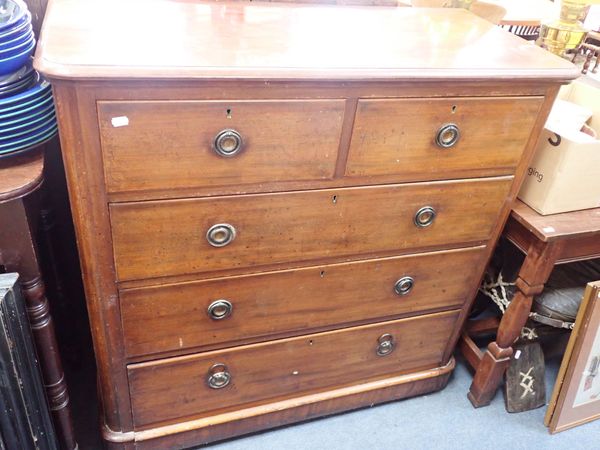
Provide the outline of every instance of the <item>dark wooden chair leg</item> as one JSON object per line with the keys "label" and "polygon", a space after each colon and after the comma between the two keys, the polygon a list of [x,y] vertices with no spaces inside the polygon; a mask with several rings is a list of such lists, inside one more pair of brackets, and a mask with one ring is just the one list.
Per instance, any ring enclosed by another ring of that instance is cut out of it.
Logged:
{"label": "dark wooden chair leg", "polygon": [[516,283],[517,291],[501,320],[495,341],[491,342],[479,363],[467,397],[475,407],[485,406],[490,403],[502,381],[503,376],[510,363],[510,359],[513,353],[512,345],[520,336],[521,330],[528,319],[532,304],[533,297],[542,292],[545,283],[549,277],[560,250],[561,243],[547,243],[536,241],[529,248]]}
{"label": "dark wooden chair leg", "polygon": [[49,404],[61,448],[67,450],[78,449],[74,432],[67,388],[49,305],[41,275],[34,240],[38,211],[35,195],[27,195],[5,203],[0,203],[0,215],[2,222],[0,229],[0,246],[2,250],[2,263],[8,271],[18,272],[33,335],[37,350]]}

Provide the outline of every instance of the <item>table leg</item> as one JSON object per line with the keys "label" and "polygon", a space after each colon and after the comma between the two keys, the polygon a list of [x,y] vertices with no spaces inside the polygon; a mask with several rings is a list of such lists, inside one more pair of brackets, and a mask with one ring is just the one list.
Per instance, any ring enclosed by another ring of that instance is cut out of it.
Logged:
{"label": "table leg", "polygon": [[520,336],[521,330],[528,319],[532,304],[533,297],[543,291],[544,285],[549,278],[562,246],[562,242],[555,242],[547,243],[535,240],[530,246],[516,282],[516,292],[501,320],[497,333],[496,340],[490,343],[478,366],[467,397],[475,407],[486,406],[491,402],[502,380],[504,374],[509,364],[513,351],[512,345]]}
{"label": "table leg", "polygon": [[41,275],[34,241],[36,216],[38,211],[34,194],[0,204],[0,243],[2,262],[7,271],[19,273],[19,280],[26,303],[26,307],[37,351],[49,404],[61,448],[65,450],[73,450],[77,448],[72,421],[68,392],[49,305]]}

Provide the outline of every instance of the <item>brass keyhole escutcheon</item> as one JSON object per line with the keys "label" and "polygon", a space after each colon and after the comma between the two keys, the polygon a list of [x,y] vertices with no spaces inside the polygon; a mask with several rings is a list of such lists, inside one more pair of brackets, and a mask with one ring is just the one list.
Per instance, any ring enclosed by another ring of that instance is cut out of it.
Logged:
{"label": "brass keyhole escutcheon", "polygon": [[449,148],[455,145],[458,141],[460,137],[460,130],[456,124],[444,124],[438,131],[436,135],[435,141],[438,146],[442,148]]}

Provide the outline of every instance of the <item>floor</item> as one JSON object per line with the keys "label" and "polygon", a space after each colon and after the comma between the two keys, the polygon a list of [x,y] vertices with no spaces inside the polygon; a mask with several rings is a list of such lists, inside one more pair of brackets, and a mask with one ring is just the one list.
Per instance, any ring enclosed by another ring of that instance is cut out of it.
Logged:
{"label": "floor", "polygon": [[[231,440],[210,446],[210,450],[322,450],[384,449],[437,450],[474,449],[481,450],[494,449],[527,450],[544,449],[559,450],[600,449],[600,420],[551,436],[543,424],[545,408],[511,415],[505,411],[502,392],[498,393],[490,406],[474,410],[465,396],[472,377],[464,362],[459,359],[456,369],[446,389],[437,393],[328,417]],[[97,434],[96,417],[92,400],[94,395],[92,387],[85,379],[91,374],[82,372],[75,374],[77,382],[72,385],[73,403],[81,450],[101,450],[101,445]],[[557,373],[560,359],[547,361],[547,396],[548,400]]]}

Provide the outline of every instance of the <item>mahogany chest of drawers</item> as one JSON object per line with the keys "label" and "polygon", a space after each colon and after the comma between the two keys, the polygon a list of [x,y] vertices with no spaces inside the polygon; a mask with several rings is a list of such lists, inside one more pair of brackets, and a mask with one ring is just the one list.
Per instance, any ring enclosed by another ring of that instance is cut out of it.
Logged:
{"label": "mahogany chest of drawers", "polygon": [[462,10],[435,10],[184,2],[166,0],[82,2],[75,0],[55,0],[50,3],[35,64],[54,84],[61,138],[96,353],[106,443],[110,448],[142,449],[181,448],[318,416],[441,389],[455,365],[451,354],[491,250],[505,220],[558,87],[576,75],[575,67]]}

